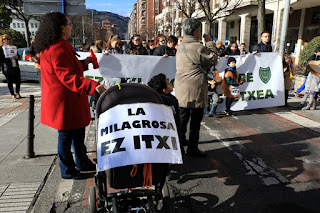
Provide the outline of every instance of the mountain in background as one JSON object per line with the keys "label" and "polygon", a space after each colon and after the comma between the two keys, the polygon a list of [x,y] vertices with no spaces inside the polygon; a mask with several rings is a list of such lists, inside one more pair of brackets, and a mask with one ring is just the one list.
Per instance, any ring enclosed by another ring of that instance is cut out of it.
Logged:
{"label": "mountain in background", "polygon": [[119,26],[120,30],[121,37],[124,38],[127,31],[128,25],[129,17],[125,17],[117,14],[105,11],[100,11],[89,9],[86,10],[87,15],[91,17],[92,15],[92,10],[93,12],[93,16],[94,22],[101,22],[106,19],[108,19],[112,24],[116,24]]}

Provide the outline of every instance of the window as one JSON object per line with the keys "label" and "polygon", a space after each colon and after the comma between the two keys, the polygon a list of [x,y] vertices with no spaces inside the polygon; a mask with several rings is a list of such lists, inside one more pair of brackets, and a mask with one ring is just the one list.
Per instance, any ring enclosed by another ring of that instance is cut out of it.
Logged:
{"label": "window", "polygon": [[21,23],[21,28],[24,28],[24,23]]}
{"label": "window", "polygon": [[32,30],[31,35],[34,36],[35,34],[34,30],[33,32]]}
{"label": "window", "polygon": [[17,23],[17,28],[20,28],[20,23]]}
{"label": "window", "polygon": [[38,23],[35,23],[35,28],[38,28]]}
{"label": "window", "polygon": [[15,28],[16,28],[16,23],[13,23],[12,27]]}
{"label": "window", "polygon": [[31,25],[31,28],[34,28],[34,23],[29,24]]}

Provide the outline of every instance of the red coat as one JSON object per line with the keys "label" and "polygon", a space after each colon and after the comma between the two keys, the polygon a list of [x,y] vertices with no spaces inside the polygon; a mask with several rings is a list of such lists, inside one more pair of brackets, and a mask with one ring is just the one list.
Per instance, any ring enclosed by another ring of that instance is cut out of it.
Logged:
{"label": "red coat", "polygon": [[98,84],[96,81],[83,77],[84,68],[81,62],[77,59],[75,50],[69,42],[62,38],[60,38],[57,42],[42,52],[41,59],[41,107],[41,116],[40,120],[42,124],[46,125],[59,130],[66,130],[83,128],[89,125],[91,119],[88,99],[88,95],[93,95],[95,88]]}

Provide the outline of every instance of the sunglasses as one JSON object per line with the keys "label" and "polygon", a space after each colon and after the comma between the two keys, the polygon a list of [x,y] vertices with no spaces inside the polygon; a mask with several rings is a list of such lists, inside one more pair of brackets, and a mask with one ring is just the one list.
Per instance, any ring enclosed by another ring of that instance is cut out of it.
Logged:
{"label": "sunglasses", "polygon": [[1,40],[12,40],[9,38],[4,38]]}
{"label": "sunglasses", "polygon": [[164,40],[160,40],[161,41],[158,41],[162,43],[166,41]]}

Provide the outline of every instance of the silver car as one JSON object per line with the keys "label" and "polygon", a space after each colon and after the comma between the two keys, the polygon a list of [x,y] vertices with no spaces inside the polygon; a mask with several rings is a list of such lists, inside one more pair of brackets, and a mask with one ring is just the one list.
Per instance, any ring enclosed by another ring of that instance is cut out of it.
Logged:
{"label": "silver car", "polygon": [[30,80],[39,81],[40,74],[38,69],[35,68],[35,62],[32,62],[25,59],[25,55],[29,55],[30,49],[30,48],[26,47],[28,48],[18,48],[17,51],[20,57],[19,61],[19,65],[21,73],[21,80]]}

